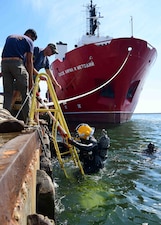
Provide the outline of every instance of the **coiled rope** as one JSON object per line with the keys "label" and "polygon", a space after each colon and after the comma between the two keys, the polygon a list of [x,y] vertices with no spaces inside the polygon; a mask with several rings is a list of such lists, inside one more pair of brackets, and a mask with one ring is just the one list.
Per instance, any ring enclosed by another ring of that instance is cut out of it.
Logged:
{"label": "coiled rope", "polygon": [[118,76],[118,75],[125,65],[129,57],[132,50],[132,48],[129,48],[128,51],[128,53],[125,59],[120,67],[116,73],[108,80],[104,83],[98,87],[90,91],[80,95],[73,97],[63,100],[60,100],[58,101],[60,105],[61,104],[63,103],[64,104],[70,101],[73,101],[78,99],[89,95],[94,93],[95,92],[96,92],[101,89],[108,84],[117,76]]}

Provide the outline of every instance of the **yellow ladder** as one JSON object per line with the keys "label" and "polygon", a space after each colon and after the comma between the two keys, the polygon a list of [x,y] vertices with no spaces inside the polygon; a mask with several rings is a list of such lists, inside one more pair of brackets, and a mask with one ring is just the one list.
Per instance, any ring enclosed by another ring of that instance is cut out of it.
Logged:
{"label": "yellow ladder", "polygon": [[[57,96],[53,87],[53,85],[50,78],[48,74],[44,73],[41,73],[36,76],[36,78],[32,96],[30,114],[29,113],[30,124],[31,126],[35,124],[34,119],[34,117],[35,113],[40,112],[44,113],[47,112],[52,120],[53,120],[52,127],[52,137],[57,157],[58,160],[60,165],[64,172],[66,177],[68,177],[65,167],[65,163],[70,161],[72,160],[77,167],[79,167],[81,173],[84,175],[84,171],[75,147],[69,144],[68,142],[68,138],[72,138],[70,133],[66,122],[60,106],[58,101]],[[47,86],[51,99],[53,103],[53,108],[48,108],[42,101],[43,109],[41,106],[37,106],[37,94],[39,87],[40,77],[42,76],[46,78]],[[68,149],[66,152],[60,152],[57,140],[57,136],[58,132],[60,133],[63,138],[64,143],[67,145]]]}

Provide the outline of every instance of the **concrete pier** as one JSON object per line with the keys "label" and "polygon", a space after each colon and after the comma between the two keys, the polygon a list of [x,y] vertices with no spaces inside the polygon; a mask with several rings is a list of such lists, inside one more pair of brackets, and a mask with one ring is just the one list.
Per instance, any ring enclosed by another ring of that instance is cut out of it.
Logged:
{"label": "concrete pier", "polygon": [[40,153],[40,144],[39,137],[37,131],[35,131],[28,133],[20,133],[15,137],[0,147],[0,225],[27,225],[27,217],[28,215],[36,213],[36,173],[39,168],[40,162],[39,163]]}

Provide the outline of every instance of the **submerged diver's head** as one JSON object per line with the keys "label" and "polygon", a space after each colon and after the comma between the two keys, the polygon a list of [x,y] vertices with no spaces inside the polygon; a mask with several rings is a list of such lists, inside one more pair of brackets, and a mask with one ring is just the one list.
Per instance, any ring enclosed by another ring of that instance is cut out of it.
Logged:
{"label": "submerged diver's head", "polygon": [[83,123],[79,124],[76,128],[76,132],[79,137],[79,138],[87,140],[94,134],[95,128],[91,127],[87,124]]}
{"label": "submerged diver's head", "polygon": [[153,153],[155,150],[155,145],[150,142],[147,147],[148,147],[148,151],[149,153]]}

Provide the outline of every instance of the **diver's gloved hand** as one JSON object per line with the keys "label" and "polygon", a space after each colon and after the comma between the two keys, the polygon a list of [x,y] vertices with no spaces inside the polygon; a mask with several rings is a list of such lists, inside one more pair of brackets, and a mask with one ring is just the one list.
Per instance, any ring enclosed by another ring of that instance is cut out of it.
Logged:
{"label": "diver's gloved hand", "polygon": [[68,138],[68,142],[69,144],[73,144],[74,140],[73,138]]}
{"label": "diver's gloved hand", "polygon": [[107,131],[104,129],[102,129],[102,133],[105,137],[107,135]]}

